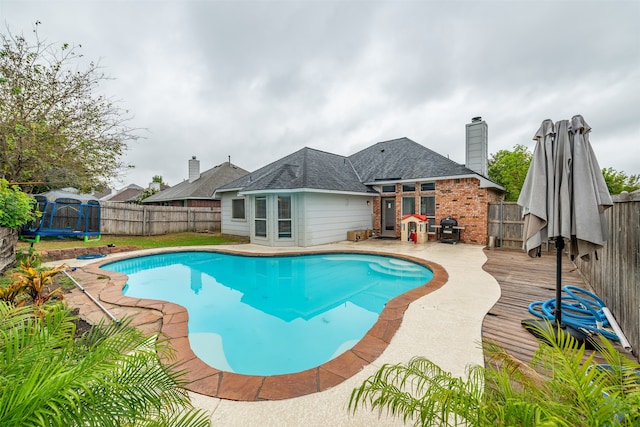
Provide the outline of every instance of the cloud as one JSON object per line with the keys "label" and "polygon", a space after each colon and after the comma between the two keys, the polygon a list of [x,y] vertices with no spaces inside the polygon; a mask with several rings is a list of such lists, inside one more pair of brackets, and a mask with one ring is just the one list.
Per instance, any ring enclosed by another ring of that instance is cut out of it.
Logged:
{"label": "cloud", "polygon": [[13,30],[30,31],[30,21],[42,20],[41,35],[50,39],[81,43],[86,57],[99,58],[107,73],[116,79],[101,86],[135,115],[131,125],[144,129],[145,139],[132,144],[125,160],[137,166],[122,182],[144,185],[156,174],[172,185],[187,177],[187,159],[196,154],[203,170],[230,159],[249,171],[306,146],[347,156],[377,141],[406,136],[463,164],[465,123],[480,115],[489,123],[489,153],[523,144],[533,149],[532,137],[543,118],[561,120],[581,113],[593,128],[592,143],[602,166],[640,174],[639,126],[635,117],[640,98],[640,3],[623,1],[507,2],[410,1],[390,2],[347,1],[305,2],[272,1],[50,2],[2,0],[0,14]]}

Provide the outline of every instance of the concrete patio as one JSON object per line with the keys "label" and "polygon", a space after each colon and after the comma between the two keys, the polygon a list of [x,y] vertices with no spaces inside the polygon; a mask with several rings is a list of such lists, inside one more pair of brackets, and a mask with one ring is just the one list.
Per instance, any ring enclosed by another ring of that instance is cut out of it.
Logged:
{"label": "concrete patio", "polygon": [[[270,248],[254,245],[217,246],[212,248],[251,253],[303,252],[324,250],[331,251],[365,251],[405,255],[440,264],[448,274],[448,281],[440,288],[412,302],[404,314],[402,322],[389,344],[379,357],[349,378],[323,391],[289,399],[245,402],[215,398],[192,392],[193,404],[210,412],[214,425],[235,426],[338,426],[404,425],[401,421],[361,409],[355,414],[348,414],[347,407],[351,391],[385,363],[405,363],[414,356],[424,356],[456,375],[463,375],[467,364],[483,364],[483,356],[480,347],[483,318],[500,296],[500,286],[494,278],[482,269],[486,259],[482,246],[460,244],[454,245],[432,242],[420,245],[394,240],[369,240],[357,242],[345,242],[308,248]],[[114,304],[112,297],[104,299],[101,295],[109,286],[114,286],[106,276],[95,275],[95,262],[72,259],[51,263],[56,266],[62,263],[81,268],[72,274],[92,295],[100,298],[116,317],[130,315],[134,317],[134,324],[149,332],[159,331],[175,312],[165,309],[165,314],[158,310],[162,305],[155,307],[126,307]],[[69,303],[80,310],[80,316],[93,323],[106,316],[81,291],[75,290],[68,299]],[[113,254],[101,259],[101,263],[128,256],[162,252],[159,249],[121,254]],[[115,288],[104,293],[114,295]]]}

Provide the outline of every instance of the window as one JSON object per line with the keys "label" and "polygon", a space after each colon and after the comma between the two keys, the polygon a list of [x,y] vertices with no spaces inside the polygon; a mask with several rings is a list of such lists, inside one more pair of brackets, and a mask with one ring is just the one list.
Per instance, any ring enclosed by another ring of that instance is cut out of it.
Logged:
{"label": "window", "polygon": [[278,238],[292,238],[292,233],[291,196],[278,196]]}
{"label": "window", "polygon": [[232,199],[232,219],[240,219],[244,220],[246,218],[245,215],[245,200],[243,199]]}
{"label": "window", "polygon": [[429,183],[422,183],[421,186],[421,191],[434,191],[435,189],[435,182],[431,182]]}
{"label": "window", "polygon": [[420,199],[420,214],[426,216],[428,220],[428,232],[435,232],[435,229],[433,227],[435,224],[435,196],[422,196]]}
{"label": "window", "polygon": [[414,214],[415,212],[415,198],[413,197],[403,197],[402,200],[402,215]]}
{"label": "window", "polygon": [[423,196],[419,199],[421,199],[420,213],[421,215],[430,216],[435,216],[435,197],[433,196]]}
{"label": "window", "polygon": [[416,186],[414,185],[416,184],[403,184],[402,189],[403,192],[411,192],[415,191]]}
{"label": "window", "polygon": [[266,197],[255,197],[255,237],[267,237],[267,206]]}
{"label": "window", "polygon": [[382,192],[385,193],[394,193],[395,191],[395,185],[383,185],[382,188]]}

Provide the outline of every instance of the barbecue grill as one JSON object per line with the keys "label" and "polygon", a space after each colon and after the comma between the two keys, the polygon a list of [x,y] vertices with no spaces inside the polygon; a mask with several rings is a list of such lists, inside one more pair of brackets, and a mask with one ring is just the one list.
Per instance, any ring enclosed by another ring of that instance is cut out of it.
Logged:
{"label": "barbecue grill", "polygon": [[440,221],[439,236],[439,241],[441,242],[450,243],[454,244],[460,241],[460,229],[456,220],[450,216],[448,216]]}

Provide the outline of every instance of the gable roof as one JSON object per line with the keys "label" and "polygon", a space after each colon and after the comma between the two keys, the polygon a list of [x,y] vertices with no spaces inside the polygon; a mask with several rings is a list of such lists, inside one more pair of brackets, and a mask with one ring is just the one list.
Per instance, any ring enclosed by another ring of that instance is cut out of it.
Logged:
{"label": "gable roof", "polygon": [[138,197],[144,190],[144,188],[135,184],[131,184],[110,196],[104,198],[103,200],[111,202],[132,202],[136,201]]}
{"label": "gable roof", "polygon": [[350,156],[349,158],[358,172],[363,182],[368,183],[379,181],[394,181],[438,178],[465,175],[478,175],[477,173],[405,137],[387,141],[379,142]]}
{"label": "gable roof", "polygon": [[483,187],[503,188],[482,175],[431,150],[407,138],[401,138],[387,141],[379,142],[348,157],[337,155],[306,147],[259,169],[218,189],[220,192],[236,190],[244,193],[280,190],[306,189],[366,193],[378,193],[370,186],[379,182],[422,181],[463,177],[478,177]]}
{"label": "gable roof", "polygon": [[343,192],[370,193],[375,191],[362,183],[348,158],[338,155],[306,147],[263,167],[251,173],[220,188],[220,192],[240,189],[244,192],[256,192],[270,190],[283,190],[304,189]]}
{"label": "gable roof", "polygon": [[249,172],[229,162],[225,162],[210,169],[200,174],[200,177],[192,182],[186,180],[174,186],[159,192],[145,199],[142,203],[160,202],[190,199],[211,199],[218,188],[249,173]]}

